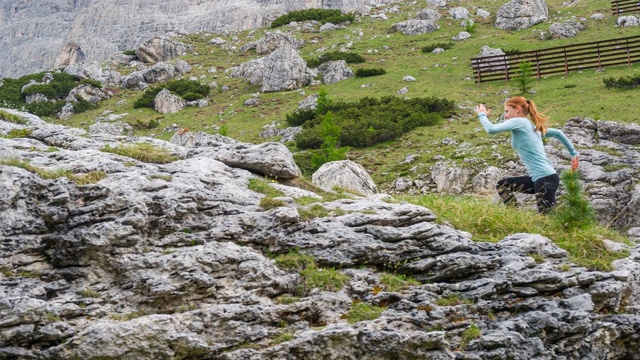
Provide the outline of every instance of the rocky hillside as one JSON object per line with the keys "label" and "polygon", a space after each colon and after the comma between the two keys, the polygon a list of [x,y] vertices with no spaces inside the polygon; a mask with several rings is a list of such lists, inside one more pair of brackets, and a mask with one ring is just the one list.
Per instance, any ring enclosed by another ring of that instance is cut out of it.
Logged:
{"label": "rocky hillside", "polygon": [[115,53],[133,49],[155,35],[203,32],[219,33],[249,29],[265,26],[278,16],[290,11],[311,8],[334,8],[351,11],[365,4],[385,4],[393,0],[279,1],[233,0],[171,0],[149,1],[136,0],[123,2],[114,0],[102,1],[82,0],[78,1],[52,0],[51,1],[3,2],[0,6],[0,51],[3,55],[0,59],[0,78],[6,77],[15,78],[23,75],[51,69],[76,63],[103,61]]}
{"label": "rocky hillside", "polygon": [[[571,264],[566,252],[538,234],[515,234],[495,243],[474,242],[469,233],[435,223],[436,215],[427,208],[392,201],[389,196],[327,198],[327,192],[304,190],[293,181],[266,184],[282,194],[268,202],[251,184],[266,174],[288,179],[299,173],[286,147],[276,143],[244,144],[219,136],[202,135],[188,147],[149,138],[88,134],[83,130],[48,124],[33,115],[3,109],[8,121],[0,121],[0,146],[0,252],[0,358],[9,359],[389,359],[585,358],[640,359],[640,247],[610,243],[611,250],[627,252],[628,256],[613,263],[614,272],[593,271]],[[167,157],[145,162],[112,153],[122,146],[163,149]],[[174,142],[188,143],[189,133],[181,133]]]}

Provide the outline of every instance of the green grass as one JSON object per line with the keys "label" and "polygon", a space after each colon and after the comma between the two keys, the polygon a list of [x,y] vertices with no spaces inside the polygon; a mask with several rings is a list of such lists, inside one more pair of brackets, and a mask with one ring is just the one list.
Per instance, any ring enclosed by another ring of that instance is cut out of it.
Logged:
{"label": "green grass", "polygon": [[388,273],[383,273],[380,277],[380,281],[385,287],[385,291],[394,292],[398,292],[402,291],[411,286],[419,286],[420,282],[404,274],[397,275]]}
{"label": "green grass", "polygon": [[358,322],[369,320],[373,320],[379,318],[381,314],[385,311],[385,308],[373,305],[368,304],[363,302],[356,302],[352,304],[351,309],[343,316],[350,324],[354,324]]}
{"label": "green grass", "polygon": [[167,150],[154,147],[153,145],[146,143],[136,143],[138,144],[122,145],[115,147],[106,146],[100,149],[100,151],[117,154],[135,159],[143,162],[150,163],[163,164],[173,162],[179,159],[175,156],[169,154]]}
{"label": "green grass", "polygon": [[274,208],[287,206],[285,202],[283,200],[271,198],[272,197],[263,197],[260,201],[260,206],[265,210],[273,209]]}
{"label": "green grass", "polygon": [[253,178],[249,180],[248,189],[265,195],[268,197],[281,197],[286,195],[283,192],[269,185],[269,180],[262,178]]}
{"label": "green grass", "polygon": [[460,298],[459,296],[455,295],[450,295],[450,296],[439,298],[436,300],[436,304],[440,306],[453,306],[463,304],[473,304],[473,301],[470,299]]}
{"label": "green grass", "polygon": [[462,334],[460,348],[465,348],[470,341],[479,338],[482,334],[480,329],[477,325],[473,324],[471,324]]}
{"label": "green grass", "polygon": [[349,278],[348,276],[335,269],[329,268],[324,268],[317,266],[315,259],[310,255],[301,253],[295,248],[290,250],[287,254],[282,254],[275,257],[274,260],[277,266],[287,270],[299,272],[302,278],[302,282],[297,289],[298,295],[305,295],[312,289],[317,288],[323,291],[339,291],[345,285]]}
{"label": "green grass", "polygon": [[26,138],[30,136],[33,131],[33,129],[27,128],[19,129],[15,128],[8,131],[8,132],[6,136],[3,137],[8,138]]}
{"label": "green grass", "polygon": [[27,125],[28,124],[27,120],[26,120],[21,117],[17,115],[15,115],[3,110],[0,110],[0,120],[2,120],[14,123],[23,125]]}
{"label": "green grass", "polygon": [[487,199],[474,197],[425,195],[417,197],[401,197],[406,201],[429,208],[436,214],[438,222],[442,223],[447,222],[456,228],[466,231],[472,234],[475,241],[497,242],[507,236],[517,233],[540,234],[550,239],[558,246],[568,252],[570,261],[582,266],[593,269],[610,270],[612,261],[629,255],[624,252],[613,252],[606,249],[602,240],[607,239],[620,242],[629,242],[626,238],[615,231],[600,225],[595,225],[580,229],[566,230],[549,215],[542,215],[534,211],[509,207],[499,204],[494,204]]}
{"label": "green grass", "polygon": [[50,170],[41,168],[31,165],[29,161],[17,159],[18,158],[0,158],[0,165],[15,166],[36,174],[44,179],[51,180],[56,179],[61,177],[65,177],[73,181],[79,185],[83,185],[95,183],[107,177],[107,173],[100,171],[93,171],[82,174],[73,174],[70,170],[58,168],[59,169]]}

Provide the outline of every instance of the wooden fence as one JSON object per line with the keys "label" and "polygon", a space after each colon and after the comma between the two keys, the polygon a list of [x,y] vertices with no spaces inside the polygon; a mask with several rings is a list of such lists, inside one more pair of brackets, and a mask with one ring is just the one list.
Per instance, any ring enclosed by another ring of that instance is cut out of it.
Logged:
{"label": "wooden fence", "polygon": [[531,64],[532,75],[538,77],[562,73],[567,74],[571,71],[622,65],[630,65],[640,62],[640,35],[622,38],[577,44],[509,54],[483,57],[471,58],[471,66],[477,83],[501,80],[507,81],[520,73],[519,63],[527,62]]}
{"label": "wooden fence", "polygon": [[611,8],[614,15],[619,15],[625,12],[640,11],[640,0],[612,0],[612,4]]}

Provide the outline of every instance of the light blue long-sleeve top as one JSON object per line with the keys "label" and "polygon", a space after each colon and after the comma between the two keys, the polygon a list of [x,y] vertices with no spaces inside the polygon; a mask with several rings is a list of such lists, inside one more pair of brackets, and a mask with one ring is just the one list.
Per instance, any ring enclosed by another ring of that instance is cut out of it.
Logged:
{"label": "light blue long-sleeve top", "polygon": [[[528,118],[512,118],[498,124],[494,124],[490,122],[485,113],[478,113],[479,119],[488,134],[494,134],[502,132],[511,131],[512,136],[511,141],[512,148],[516,151],[524,164],[530,177],[535,181],[539,179],[556,173],[556,171],[551,163],[546,156],[541,134],[535,128],[534,124]],[[544,138],[556,138],[569,152],[572,157],[578,155],[578,153],[570,141],[561,130],[553,128],[548,128]]]}

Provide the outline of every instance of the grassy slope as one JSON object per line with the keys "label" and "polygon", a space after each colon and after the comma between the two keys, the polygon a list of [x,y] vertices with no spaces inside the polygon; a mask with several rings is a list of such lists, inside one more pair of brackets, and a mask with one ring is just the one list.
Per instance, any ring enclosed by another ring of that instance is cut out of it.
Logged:
{"label": "grassy slope", "polygon": [[[421,53],[421,47],[447,41],[464,29],[442,9],[441,29],[430,34],[409,37],[390,30],[392,24],[414,17],[425,7],[423,2],[399,4],[401,12],[389,15],[388,21],[375,20],[365,17],[345,29],[320,33],[291,32],[307,42],[299,51],[306,60],[317,55],[316,50],[322,46],[334,51],[349,42],[353,42],[352,51],[362,55],[367,59],[367,63],[351,65],[352,69],[378,67],[384,67],[388,73],[379,77],[349,79],[327,87],[331,99],[354,100],[366,96],[377,97],[392,94],[404,87],[408,87],[410,97],[436,96],[454,100],[460,107],[459,113],[450,121],[435,127],[417,129],[397,141],[364,149],[353,149],[348,156],[367,168],[382,189],[399,176],[414,177],[429,170],[437,154],[461,165],[466,153],[455,148],[438,146],[445,137],[471,144],[467,154],[485,158],[490,165],[498,160],[489,154],[498,152],[509,160],[515,157],[506,142],[506,137],[491,138],[480,132],[472,108],[477,102],[483,102],[499,111],[501,101],[518,92],[516,84],[499,81],[478,85],[467,79],[472,76],[469,59],[477,56],[481,47],[487,45],[493,48],[530,50],[575,43],[635,35],[638,28],[614,28],[616,17],[609,15],[609,2],[604,0],[580,2],[570,7],[561,7],[562,0],[548,1],[550,21],[522,31],[504,31],[493,27],[496,12],[503,1],[451,1],[449,6],[466,6],[473,15],[479,6],[493,14],[487,20],[476,17],[475,33],[471,39],[455,44],[453,48],[441,54]],[[303,91],[260,94],[261,104],[255,107],[244,107],[243,102],[261,89],[240,79],[227,78],[223,70],[261,56],[252,52],[242,53],[223,50],[206,44],[215,34],[193,34],[182,40],[194,46],[195,52],[184,57],[194,68],[190,76],[204,77],[201,81],[207,83],[213,81],[231,88],[229,92],[212,91],[211,106],[204,108],[189,108],[175,114],[163,115],[148,109],[132,109],[133,100],[140,95],[140,91],[125,90],[103,103],[99,109],[74,116],[66,125],[86,127],[107,108],[120,113],[127,112],[129,123],[159,119],[162,127],[150,131],[139,131],[140,135],[153,134],[163,139],[169,139],[173,133],[161,131],[163,127],[175,124],[194,131],[217,132],[217,127],[225,122],[229,136],[243,141],[256,143],[266,141],[257,136],[264,125],[275,122],[285,126],[284,114],[293,111],[304,97],[317,92],[318,86],[307,87]],[[633,105],[638,90],[624,91],[604,89],[603,77],[620,77],[638,73],[640,66],[636,64],[630,68],[625,66],[606,69],[602,74],[589,69],[581,73],[572,73],[567,77],[557,75],[534,82],[532,86],[536,93],[528,96],[545,109],[555,125],[562,126],[569,117],[580,116],[623,122],[637,122],[638,117]],[[606,15],[605,21],[586,20],[587,29],[572,39],[541,40],[540,31],[547,31],[551,23],[569,19],[574,16],[587,18],[596,11]],[[235,35],[240,40],[234,43],[231,35],[223,38],[239,47],[247,42],[260,39],[269,27]],[[398,165],[409,154],[419,155],[415,163]],[[417,82],[403,82],[402,78],[408,75],[415,77]],[[219,67],[215,74],[207,72],[213,67]],[[495,150],[486,145],[500,144]],[[115,105],[120,100],[127,100],[123,105]],[[374,86],[360,88],[365,82]],[[291,31],[286,25],[280,30]]]}

